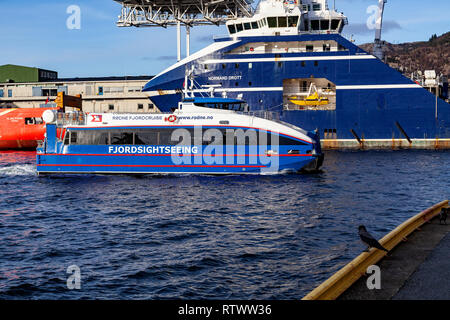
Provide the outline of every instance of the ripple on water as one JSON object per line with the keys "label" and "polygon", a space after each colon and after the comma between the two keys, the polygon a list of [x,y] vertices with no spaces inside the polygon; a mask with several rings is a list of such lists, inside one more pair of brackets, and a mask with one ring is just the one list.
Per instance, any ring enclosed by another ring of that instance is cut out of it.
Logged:
{"label": "ripple on water", "polygon": [[[198,175],[101,176],[37,177],[34,166],[35,153],[0,153],[0,247],[0,299],[175,299],[298,299],[336,271],[364,249],[357,236],[357,226],[364,223],[379,238],[408,218],[433,204],[449,198],[450,182],[450,152],[401,151],[396,152],[327,152],[323,172],[309,175],[251,176],[228,176],[218,177]],[[78,293],[66,289],[67,267],[74,264],[81,268],[82,288]]]}

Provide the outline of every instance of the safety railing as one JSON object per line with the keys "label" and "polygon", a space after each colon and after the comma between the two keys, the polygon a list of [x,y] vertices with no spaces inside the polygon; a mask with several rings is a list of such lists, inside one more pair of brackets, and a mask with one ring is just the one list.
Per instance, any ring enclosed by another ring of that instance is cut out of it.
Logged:
{"label": "safety railing", "polygon": [[[365,274],[368,267],[375,264],[385,256],[386,252],[372,248],[369,252],[365,252],[360,255],[303,298],[302,300],[335,300],[363,275]],[[449,199],[423,211],[400,225],[395,229],[385,236],[379,241],[386,249],[391,250],[395,247],[421,226],[435,217],[441,212],[442,208],[449,208]]]}

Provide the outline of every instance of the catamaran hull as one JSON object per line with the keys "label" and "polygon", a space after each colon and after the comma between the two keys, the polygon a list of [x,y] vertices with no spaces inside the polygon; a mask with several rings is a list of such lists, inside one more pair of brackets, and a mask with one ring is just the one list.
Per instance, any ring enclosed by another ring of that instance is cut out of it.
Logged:
{"label": "catamaran hull", "polygon": [[[171,156],[164,156],[160,155],[150,156],[128,155],[130,156],[107,156],[85,155],[63,155],[37,154],[37,170],[38,174],[218,174],[275,174],[287,172],[311,171],[316,170],[323,164],[323,155],[316,156],[308,155],[287,155],[274,156],[263,162],[257,160],[258,156],[252,157],[229,157],[221,159],[218,163],[210,164],[203,161],[199,161],[197,157],[192,157],[192,164],[173,164]],[[233,163],[245,163],[243,164],[226,164],[226,161]],[[272,162],[268,165],[267,160]]]}

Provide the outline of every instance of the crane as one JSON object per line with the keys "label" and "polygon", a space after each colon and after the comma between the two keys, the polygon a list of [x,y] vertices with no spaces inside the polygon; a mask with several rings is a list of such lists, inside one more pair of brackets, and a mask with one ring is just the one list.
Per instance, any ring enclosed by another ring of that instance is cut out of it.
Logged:
{"label": "crane", "polygon": [[374,45],[373,51],[373,55],[377,57],[379,59],[384,61],[383,43],[381,39],[382,26],[384,9],[385,5],[387,2],[387,0],[379,0],[379,10],[376,23],[376,29]]}

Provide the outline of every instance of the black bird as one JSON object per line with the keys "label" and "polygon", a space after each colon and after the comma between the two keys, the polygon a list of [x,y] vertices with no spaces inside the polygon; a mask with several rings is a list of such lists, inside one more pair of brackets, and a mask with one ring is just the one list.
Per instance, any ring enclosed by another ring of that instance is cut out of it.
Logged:
{"label": "black bird", "polygon": [[358,229],[359,231],[359,235],[362,241],[370,247],[365,251],[367,251],[373,247],[383,251],[390,252],[380,244],[371,234],[367,232],[367,230],[365,226],[361,225]]}
{"label": "black bird", "polygon": [[443,221],[446,226],[447,223],[446,222],[448,215],[448,211],[450,211],[450,209],[448,208],[443,208],[440,213],[439,218],[439,223],[440,225]]}

